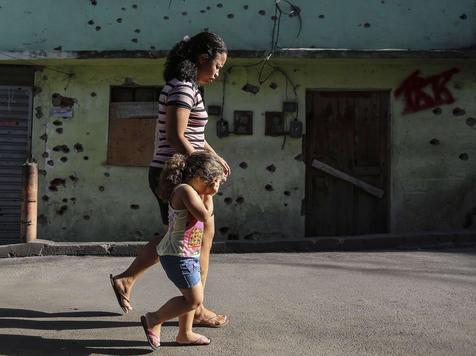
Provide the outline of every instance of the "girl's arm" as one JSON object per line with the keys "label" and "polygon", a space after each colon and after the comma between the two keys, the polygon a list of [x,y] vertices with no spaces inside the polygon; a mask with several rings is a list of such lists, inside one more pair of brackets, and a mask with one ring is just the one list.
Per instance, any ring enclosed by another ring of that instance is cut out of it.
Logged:
{"label": "girl's arm", "polygon": [[176,194],[181,200],[186,208],[197,220],[201,221],[205,221],[209,219],[213,214],[213,205],[212,196],[208,194],[204,196],[203,201],[202,200],[197,192],[191,187],[187,185],[182,188],[177,190]]}
{"label": "girl's arm", "polygon": [[186,154],[190,154],[195,151],[194,147],[193,147],[184,134],[188,123],[190,112],[191,111],[186,108],[174,106],[168,106],[166,113],[167,118],[166,123],[166,136],[167,140],[174,149],[179,153]]}

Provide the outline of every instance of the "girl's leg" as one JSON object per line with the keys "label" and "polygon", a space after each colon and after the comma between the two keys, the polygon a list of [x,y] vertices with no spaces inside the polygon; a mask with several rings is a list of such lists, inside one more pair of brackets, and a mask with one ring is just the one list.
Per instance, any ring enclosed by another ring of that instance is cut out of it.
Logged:
{"label": "girl's leg", "polygon": [[[166,302],[160,309],[155,312],[147,313],[147,317],[149,324],[153,329],[154,333],[160,336],[160,328],[162,323],[166,321],[182,315],[188,313],[192,316],[192,323],[193,321],[193,314],[195,309],[203,303],[203,288],[200,282],[198,284],[191,288],[181,289],[180,290],[183,295],[175,297]],[[186,324],[183,330],[187,333],[188,329],[191,333],[191,324],[187,330]]]}

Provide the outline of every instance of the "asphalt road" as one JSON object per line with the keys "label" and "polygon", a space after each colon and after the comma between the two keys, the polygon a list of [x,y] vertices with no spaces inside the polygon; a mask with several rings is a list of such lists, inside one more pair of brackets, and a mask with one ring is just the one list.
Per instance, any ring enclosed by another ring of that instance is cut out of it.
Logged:
{"label": "asphalt road", "polygon": [[[203,355],[476,355],[476,249],[459,250],[436,251],[240,254],[214,255],[206,292],[207,305],[230,316],[230,324],[222,329],[196,328],[212,339],[212,345],[203,347],[178,347],[174,343],[178,325],[174,320],[162,329],[162,345],[157,353],[168,355],[190,354]],[[128,265],[133,259],[121,257],[75,257],[62,256],[0,259],[0,355],[141,355],[151,353],[139,322],[141,313],[155,309],[177,293],[159,266],[150,269],[137,284],[133,297],[134,311],[123,316],[116,303],[108,278],[110,272],[117,273]]]}

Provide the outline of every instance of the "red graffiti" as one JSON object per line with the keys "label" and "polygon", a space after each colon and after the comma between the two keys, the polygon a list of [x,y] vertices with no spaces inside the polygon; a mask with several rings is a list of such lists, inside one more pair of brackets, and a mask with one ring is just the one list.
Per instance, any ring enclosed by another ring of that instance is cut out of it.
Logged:
{"label": "red graffiti", "polygon": [[417,70],[404,80],[400,87],[396,89],[394,95],[398,97],[403,94],[405,102],[405,107],[403,114],[413,113],[419,111],[435,107],[440,105],[453,103],[455,100],[450,91],[446,86],[446,85],[453,75],[461,71],[455,67],[439,74],[424,78],[418,75],[421,71]]}

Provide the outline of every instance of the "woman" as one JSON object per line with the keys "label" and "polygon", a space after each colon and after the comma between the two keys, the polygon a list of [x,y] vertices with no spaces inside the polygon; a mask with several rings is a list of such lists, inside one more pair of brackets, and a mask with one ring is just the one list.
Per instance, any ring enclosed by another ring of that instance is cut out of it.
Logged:
{"label": "woman", "polygon": [[[201,32],[191,38],[187,36],[173,47],[169,53],[165,64],[164,77],[166,83],[159,98],[159,114],[156,131],[156,151],[149,170],[149,185],[158,200],[163,223],[168,227],[168,204],[159,199],[157,194],[159,178],[166,160],[176,153],[189,154],[197,150],[205,150],[215,155],[223,166],[227,177],[230,173],[230,169],[225,160],[218,156],[214,150],[205,140],[204,133],[208,117],[198,85],[203,85],[213,82],[219,75],[219,71],[224,65],[227,59],[227,49],[225,43],[218,35],[208,32]],[[159,262],[156,248],[162,237],[158,237],[149,242],[142,250],[127,270],[116,276],[110,276],[111,282],[119,304],[125,313],[129,312],[132,308],[130,301],[131,290],[136,280],[145,270]],[[203,239],[200,257],[201,275],[201,281],[204,288],[207,277],[210,252],[215,229],[213,216],[205,222]],[[215,313],[202,306],[196,310],[194,318],[194,326],[222,327],[228,323],[228,316]]]}

